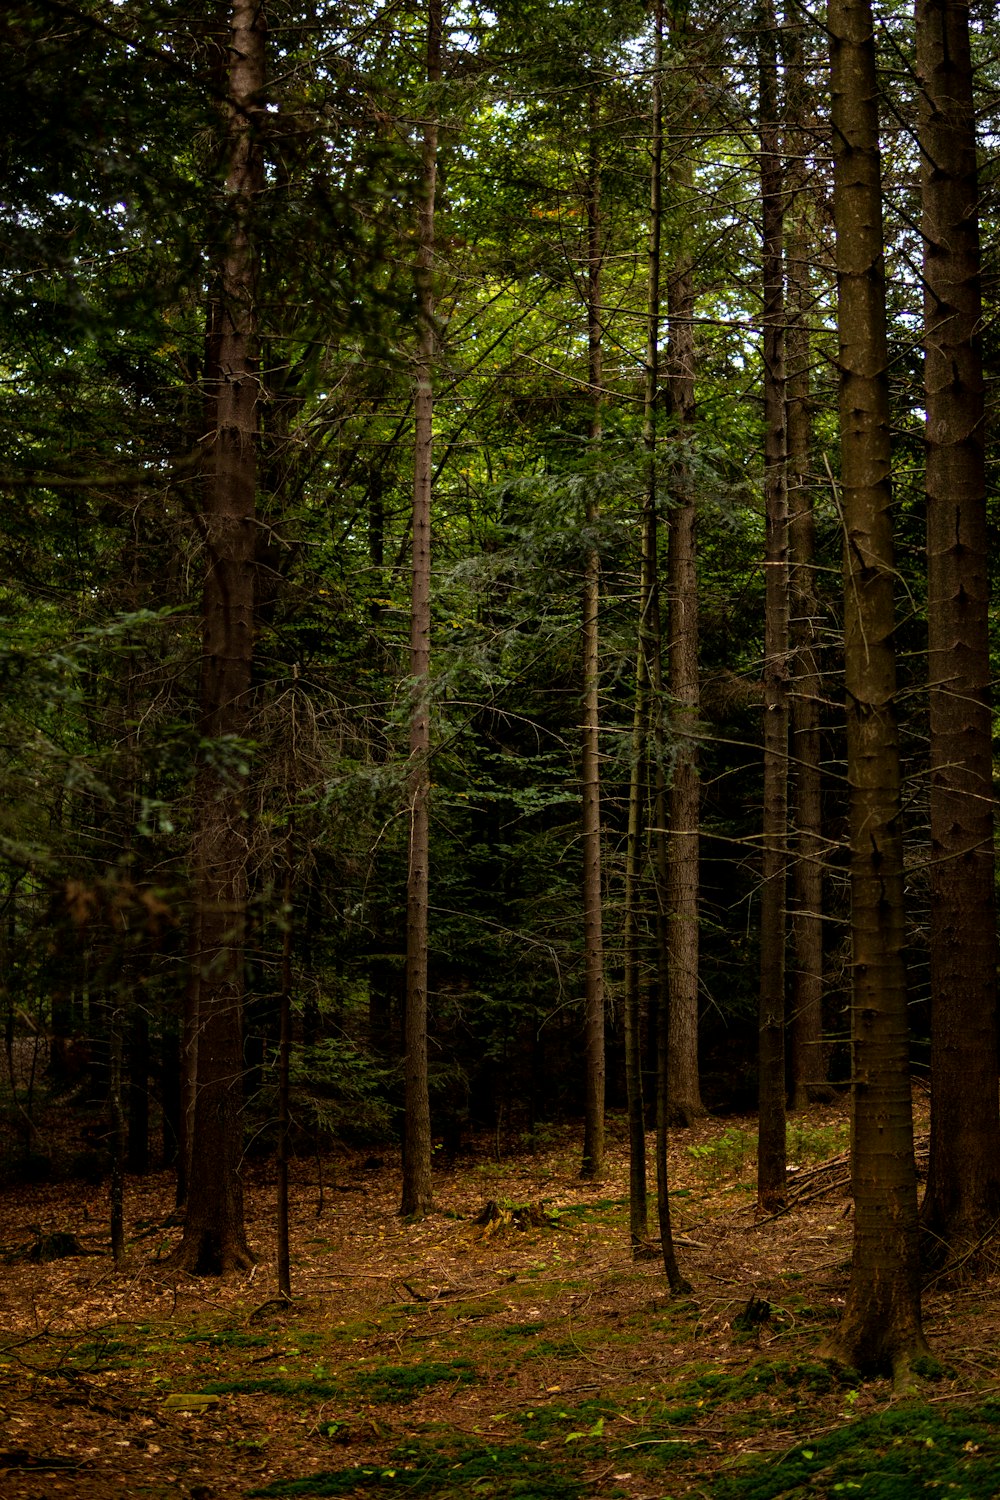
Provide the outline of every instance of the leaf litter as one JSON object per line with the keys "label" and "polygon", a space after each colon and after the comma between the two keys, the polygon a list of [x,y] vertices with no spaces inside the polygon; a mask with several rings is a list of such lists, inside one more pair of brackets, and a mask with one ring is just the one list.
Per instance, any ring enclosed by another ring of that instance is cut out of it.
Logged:
{"label": "leaf litter", "polygon": [[[436,1212],[418,1223],[398,1218],[398,1161],[345,1152],[334,1163],[298,1158],[291,1172],[292,1305],[277,1293],[273,1168],[252,1162],[247,1173],[247,1227],[259,1261],[250,1273],[223,1281],[179,1276],[160,1262],[177,1238],[170,1173],[128,1180],[129,1256],[123,1270],[112,1267],[100,1190],[77,1181],[7,1188],[0,1202],[4,1303],[0,1333],[0,1489],[8,1500],[93,1500],[110,1495],[210,1497],[297,1494],[477,1496],[612,1500],[894,1494],[885,1484],[898,1469],[912,1494],[989,1495],[1000,1489],[1000,1324],[995,1275],[927,1292],[927,1332],[942,1367],[916,1398],[908,1425],[891,1425],[899,1406],[887,1381],[861,1384],[823,1364],[816,1351],[843,1303],[850,1257],[851,1207],[842,1171],[815,1169],[843,1155],[844,1110],[826,1106],[808,1115],[814,1162],[808,1190],[785,1216],[759,1220],[754,1213],[755,1123],[709,1119],[675,1135],[671,1145],[673,1217],[682,1265],[695,1290],[690,1298],[672,1298],[657,1259],[633,1259],[628,1246],[627,1161],[622,1123],[614,1120],[606,1172],[598,1184],[579,1179],[579,1143],[570,1128],[551,1132],[545,1149],[497,1162],[485,1141],[435,1176]],[[24,1248],[53,1235],[87,1253],[31,1259]]]}

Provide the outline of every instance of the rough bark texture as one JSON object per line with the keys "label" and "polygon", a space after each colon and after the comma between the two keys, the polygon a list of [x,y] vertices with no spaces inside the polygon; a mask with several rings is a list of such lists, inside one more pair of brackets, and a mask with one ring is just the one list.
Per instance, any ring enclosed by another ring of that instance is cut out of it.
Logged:
{"label": "rough bark texture", "polygon": [[786,1168],[785,1069],[785,979],[786,855],[788,792],[788,523],[786,473],[783,214],[784,187],[779,135],[777,57],[774,9],[769,0],[759,6],[759,158],[762,208],[763,354],[765,558],[765,615],[763,681],[763,805],[760,914],[758,1205],[769,1213],[784,1203]]}
{"label": "rough bark texture", "polygon": [[957,0],[917,0],[916,13],[922,166],[925,308],[926,467],[931,778],[930,955],[932,1010],[930,1167],[921,1217],[926,1257],[935,1263],[966,1254],[996,1222],[1000,1211],[1000,1135],[997,1056],[997,952],[988,615],[989,603],[981,325],[982,311],[975,124],[967,4]]}
{"label": "rough bark texture", "polygon": [[[673,708],[672,728],[675,739],[674,773],[668,794],[668,820],[669,1038],[668,1119],[684,1126],[705,1112],[700,1093],[698,1033],[699,913],[699,830],[700,794],[697,733],[700,701],[698,667],[698,591],[696,557],[696,507],[690,470],[682,449],[673,474],[667,562],[668,626],[668,689]],[[691,266],[683,257],[668,277],[668,310],[669,328],[667,388],[668,405],[682,445],[690,438],[695,416],[693,319],[694,292]],[[683,167],[674,174],[690,187],[690,168]]]}
{"label": "rough bark texture", "polygon": [[[205,552],[200,732],[203,741],[223,748],[246,737],[254,644],[257,443],[259,384],[255,356],[253,205],[263,186],[263,166],[257,131],[265,80],[265,19],[255,0],[236,0],[229,14],[226,102],[227,166],[219,277],[210,313],[208,391],[211,430],[206,441]],[[240,1167],[242,1152],[242,1013],[247,873],[241,777],[233,766],[217,766],[212,758],[202,766],[197,779],[194,854],[197,912],[194,963],[198,971],[197,1074],[185,1230],[173,1262],[196,1274],[222,1274],[252,1263],[245,1235]]]}
{"label": "rough bark texture", "polygon": [[[581,738],[581,766],[585,990],[584,1001],[585,1047],[585,1109],[582,1177],[596,1179],[603,1169],[605,1126],[605,995],[602,916],[602,867],[599,749],[599,637],[600,559],[593,546],[586,557],[582,619],[583,690],[583,718]],[[590,131],[587,206],[588,228],[588,268],[587,291],[589,380],[593,402],[590,436],[593,443],[599,443],[602,433],[602,331],[600,302],[601,244],[600,199],[600,167],[597,138],[598,100],[592,92],[589,110]],[[597,500],[587,495],[586,526],[593,527],[598,519]]]}
{"label": "rough bark texture", "polygon": [[792,819],[794,858],[792,866],[792,915],[793,959],[790,984],[791,1040],[791,1102],[794,1110],[828,1094],[822,1030],[823,956],[823,871],[821,745],[822,688],[817,633],[819,610],[815,580],[815,531],[811,462],[812,422],[809,321],[812,304],[810,280],[811,245],[807,156],[811,143],[807,130],[808,92],[804,79],[800,25],[793,20],[784,33],[789,125],[786,176],[789,197],[786,272],[788,299],[786,346],[787,460],[789,531],[789,606],[790,610]]}
{"label": "rough bark texture", "polygon": [[896,708],[888,370],[874,37],[869,0],[831,0],[828,6],[837,248],[841,462],[845,581],[845,660],[852,900],[852,1169],[855,1228],[851,1278],[843,1316],[826,1353],[862,1371],[887,1371],[904,1380],[912,1358],[926,1351],[921,1325],[916,1192],[908,1053],[899,747]]}
{"label": "rough bark texture", "polygon": [[[411,664],[413,701],[410,723],[410,828],[407,906],[406,1010],[405,1015],[405,1108],[401,1213],[410,1216],[426,1214],[432,1206],[431,1143],[427,1039],[430,747],[429,685],[431,610],[430,602],[435,330],[434,250],[438,127],[434,113],[424,127],[419,208],[419,243],[415,277],[420,325],[414,404],[414,483],[412,517]],[[440,0],[428,0],[427,77],[432,85],[440,80],[442,20]]]}

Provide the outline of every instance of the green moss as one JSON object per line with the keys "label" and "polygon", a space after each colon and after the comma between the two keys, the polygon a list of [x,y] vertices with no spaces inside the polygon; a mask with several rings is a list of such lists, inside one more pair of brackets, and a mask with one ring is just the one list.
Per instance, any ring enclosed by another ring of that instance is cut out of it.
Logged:
{"label": "green moss", "polygon": [[1000,1437],[996,1431],[997,1411],[988,1407],[943,1411],[923,1405],[903,1404],[863,1420],[847,1423],[836,1431],[801,1443],[777,1459],[755,1460],[741,1466],[739,1473],[720,1477],[711,1489],[713,1500],[798,1500],[821,1495],[832,1500],[912,1500],[915,1496],[947,1495],[952,1500],[993,1500],[1000,1488]]}
{"label": "green moss", "polygon": [[251,1334],[238,1329],[224,1329],[207,1332],[197,1330],[177,1337],[172,1342],[178,1345],[203,1345],[209,1348],[255,1349],[270,1347],[273,1342],[273,1336],[257,1333]]}
{"label": "green moss", "polygon": [[515,1419],[520,1426],[525,1437],[534,1441],[564,1441],[570,1432],[591,1432],[597,1424],[613,1417],[616,1412],[604,1401],[595,1399],[576,1404],[553,1402],[538,1405],[532,1409],[515,1414]]}
{"label": "green moss", "polygon": [[345,1389],[342,1383],[326,1380],[278,1376],[262,1377],[257,1376],[204,1383],[203,1388],[207,1394],[239,1394],[272,1396],[293,1400],[309,1399],[330,1400],[344,1396]]}
{"label": "green moss", "polygon": [[510,1324],[475,1330],[472,1336],[493,1344],[508,1342],[512,1344],[537,1337],[549,1326],[543,1319],[530,1323]]}
{"label": "green moss", "polygon": [[411,1400],[431,1386],[443,1383],[473,1382],[477,1377],[476,1371],[468,1360],[459,1359],[448,1362],[425,1362],[409,1365],[381,1365],[369,1371],[361,1371],[353,1373],[352,1384],[356,1391],[370,1400],[384,1402],[403,1402]]}
{"label": "green moss", "polygon": [[257,1497],[274,1497],[303,1495],[332,1496],[363,1492],[378,1495],[390,1495],[403,1492],[442,1497],[464,1497],[470,1494],[492,1500],[579,1500],[582,1489],[578,1468],[570,1463],[558,1464],[520,1445],[497,1445],[473,1442],[443,1449],[436,1445],[410,1443],[395,1450],[384,1463],[362,1465],[281,1481],[249,1493]]}
{"label": "green moss", "polygon": [[710,1370],[679,1383],[671,1393],[679,1398],[702,1397],[702,1406],[712,1406],[725,1402],[745,1402],[755,1396],[777,1388],[784,1390],[803,1390],[817,1394],[825,1394],[838,1385],[852,1386],[857,1381],[851,1372],[836,1369],[826,1364],[814,1363],[795,1364],[781,1361],[761,1361],[740,1373],[729,1373]]}

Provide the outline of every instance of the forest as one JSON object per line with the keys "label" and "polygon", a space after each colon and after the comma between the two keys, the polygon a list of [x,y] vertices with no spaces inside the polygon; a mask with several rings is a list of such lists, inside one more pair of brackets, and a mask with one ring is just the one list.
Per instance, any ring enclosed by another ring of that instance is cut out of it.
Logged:
{"label": "forest", "polygon": [[[12,0],[3,13],[0,389],[0,994],[4,1026],[1,1238],[13,1276],[68,1276],[63,1259],[98,1252],[122,1297],[141,1262],[229,1320],[256,1276],[270,1320],[293,1317],[318,1255],[307,1198],[357,1190],[401,1254],[417,1257],[444,1213],[478,1227],[475,1255],[514,1262],[513,1244],[550,1244],[577,1213],[610,1214],[635,1318],[644,1297],[681,1344],[708,1326],[698,1274],[733,1281],[746,1360],[789,1332],[770,1282],[744,1279],[793,1235],[803,1258],[832,1191],[846,1198],[842,1284],[798,1369],[848,1422],[855,1402],[909,1400],[931,1378],[962,1386],[926,1298],[995,1291],[1000,1165],[992,685],[1000,642],[990,596],[995,531],[999,80],[996,18],[985,0],[759,0],[743,14],[712,0],[342,0],[151,0]],[[668,1495],[599,1446],[618,1406],[583,1410],[571,1477],[471,1469],[460,1485],[412,1455],[396,1467],[426,1493]],[[676,1494],[891,1494],[874,1458],[857,1481],[831,1459],[824,1478],[676,1478]],[[1000,1486],[996,1413],[980,1408],[962,1453],[955,1494],[992,1496]],[[395,1349],[461,1284],[397,1264]],[[397,1478],[384,1453],[301,1490],[279,1469],[263,1493],[361,1493]],[[47,1322],[32,1378],[74,1365]],[[27,1326],[18,1312],[0,1369],[16,1380]],[[430,1384],[473,1379],[461,1342]],[[704,1267],[695,1202],[720,1234]],[[39,1460],[4,1456],[31,1493]],[[81,1496],[104,1491],[66,1462]]]}

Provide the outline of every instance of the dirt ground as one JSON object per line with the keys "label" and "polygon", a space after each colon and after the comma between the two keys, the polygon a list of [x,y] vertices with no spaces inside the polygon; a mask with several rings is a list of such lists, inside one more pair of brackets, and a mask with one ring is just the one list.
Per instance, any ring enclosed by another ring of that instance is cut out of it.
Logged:
{"label": "dirt ground", "polygon": [[[276,1301],[273,1169],[259,1164],[248,1169],[248,1218],[257,1267],[225,1282],[179,1276],[160,1263],[180,1232],[171,1223],[173,1181],[166,1173],[128,1182],[128,1267],[115,1271],[108,1252],[107,1189],[74,1182],[5,1189],[1,1198],[0,1493],[9,1500],[126,1495],[211,1497],[300,1494],[521,1496],[526,1500],[664,1500],[685,1495],[754,1500],[803,1495],[901,1497],[926,1493],[968,1500],[1000,1494],[1000,1324],[996,1279],[926,1291],[925,1328],[941,1366],[918,1394],[900,1402],[886,1382],[861,1383],[829,1371],[815,1353],[846,1291],[851,1229],[842,1110],[818,1107],[791,1127],[795,1201],[787,1215],[758,1222],[754,1212],[754,1120],[709,1120],[672,1141],[672,1206],[679,1258],[693,1294],[670,1298],[658,1259],[633,1259],[628,1248],[625,1144],[615,1129],[603,1181],[579,1181],[579,1142],[567,1128],[520,1157],[496,1161],[487,1143],[436,1176],[436,1213],[416,1224],[398,1218],[399,1162],[358,1153],[292,1164],[293,1308]],[[37,1263],[26,1256],[43,1234],[72,1234],[83,1253]]]}

